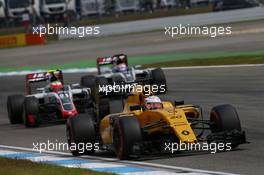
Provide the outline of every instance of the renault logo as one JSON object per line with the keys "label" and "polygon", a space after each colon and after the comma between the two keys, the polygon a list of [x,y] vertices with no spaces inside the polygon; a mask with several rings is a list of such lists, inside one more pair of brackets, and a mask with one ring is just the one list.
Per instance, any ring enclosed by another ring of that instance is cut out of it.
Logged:
{"label": "renault logo", "polygon": [[181,134],[185,135],[189,135],[190,134],[189,131],[185,130],[181,132],[183,133]]}

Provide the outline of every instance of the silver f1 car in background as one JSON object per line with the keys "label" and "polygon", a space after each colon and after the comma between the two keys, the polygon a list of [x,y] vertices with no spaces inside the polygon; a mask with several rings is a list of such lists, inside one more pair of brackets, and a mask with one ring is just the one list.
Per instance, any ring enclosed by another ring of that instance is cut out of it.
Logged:
{"label": "silver f1 car in background", "polygon": [[[81,77],[81,81],[80,84],[84,87],[91,88],[94,93],[101,92],[100,89],[104,88],[108,86],[112,86],[111,89],[118,87],[120,90],[120,86],[124,87],[126,85],[134,85],[138,84],[145,85],[157,86],[158,94],[166,93],[167,89],[166,78],[162,69],[161,68],[153,69],[143,69],[136,67],[129,67],[128,64],[127,56],[123,54],[118,54],[120,55],[115,55],[111,57],[101,57],[97,58],[97,75],[88,75]],[[114,90],[108,94],[104,93],[100,93],[101,96],[115,96],[124,95],[124,93],[129,93],[130,89],[129,88],[124,91],[117,92]]]}
{"label": "silver f1 car in background", "polygon": [[12,95],[8,96],[7,100],[7,104],[8,116],[11,124],[24,123],[26,127],[35,127],[42,123],[51,123],[61,121],[66,121],[67,118],[71,117],[80,113],[84,113],[88,111],[93,109],[93,103],[90,97],[91,96],[89,88],[80,88],[79,84],[66,85],[64,84],[62,71],[58,70],[45,72],[35,73],[26,75],[26,95]]}

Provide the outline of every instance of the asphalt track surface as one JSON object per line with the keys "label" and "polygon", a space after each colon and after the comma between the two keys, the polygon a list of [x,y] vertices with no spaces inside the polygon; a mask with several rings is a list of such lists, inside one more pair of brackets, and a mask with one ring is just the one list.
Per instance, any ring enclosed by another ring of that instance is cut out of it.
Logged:
{"label": "asphalt track surface", "polygon": [[[207,153],[182,153],[169,156],[156,156],[144,158],[140,161],[169,165],[217,171],[246,174],[263,174],[264,169],[263,165],[264,159],[264,128],[263,110],[264,102],[264,85],[263,81],[264,67],[256,67],[224,68],[173,70],[166,70],[167,81],[169,88],[169,93],[163,98],[173,100],[173,99],[180,100],[184,99],[187,103],[191,103],[201,105],[205,112],[205,116],[208,116],[208,111],[214,106],[219,104],[230,103],[236,107],[240,116],[242,125],[247,134],[248,140],[252,143],[243,145],[236,151],[213,154]],[[150,33],[138,34],[82,40],[72,40],[56,42],[43,46],[36,46],[11,49],[1,49],[0,54],[1,58],[0,67],[41,66],[41,65],[60,64],[71,61],[95,58],[99,56],[110,55],[122,52],[134,56],[169,53],[208,51],[255,51],[264,49],[264,40],[263,33],[248,33],[235,35],[231,37],[205,38],[173,39],[165,37],[163,33],[159,32],[152,32]],[[48,140],[55,143],[61,142],[65,142],[65,125],[47,126],[43,126],[39,128],[27,129],[21,125],[10,125],[7,118],[6,103],[6,99],[9,94],[20,94],[25,92],[24,76],[15,76],[13,77],[0,77],[0,145],[5,145],[26,147],[33,148],[33,143],[47,143]],[[235,30],[240,30],[256,28],[263,28],[263,23],[251,23],[247,25],[235,25]],[[65,74],[66,83],[74,83],[79,82],[81,74]],[[100,153],[99,156],[106,157],[113,157],[112,154],[104,153]],[[120,103],[115,102],[112,107],[120,108]]]}
{"label": "asphalt track surface", "polygon": [[258,32],[239,34],[228,36],[212,38],[208,37],[197,37],[184,39],[172,38],[164,34],[165,31],[143,33],[117,36],[97,38],[90,38],[55,42],[42,46],[36,46],[7,49],[0,49],[0,67],[8,68],[9,67],[20,67],[40,66],[62,64],[81,60],[94,59],[100,56],[107,56],[119,53],[124,53],[130,56],[138,56],[174,53],[213,52],[228,52],[251,51],[255,51],[264,50],[264,29],[264,25],[263,20],[259,22],[255,22],[231,24],[232,30],[235,33],[255,29],[262,29],[262,32]]}
{"label": "asphalt track surface", "polygon": [[[184,99],[186,103],[191,103],[200,105],[204,108],[206,119],[208,116],[208,111],[215,105],[227,103],[234,105],[238,110],[243,128],[246,131],[248,140],[250,144],[241,145],[237,150],[229,152],[223,152],[215,154],[205,153],[180,153],[167,156],[159,156],[147,157],[140,161],[176,166],[200,169],[226,172],[244,174],[263,174],[264,169],[263,165],[264,159],[264,139],[263,141],[264,129],[263,109],[264,101],[264,85],[263,81],[264,67],[259,67],[222,68],[198,69],[174,70],[165,70],[169,88],[168,94],[162,98],[172,100],[174,99],[179,100]],[[52,142],[65,142],[65,125],[47,126],[43,126],[39,128],[28,129],[21,125],[10,125],[7,118],[6,105],[6,97],[10,94],[18,94],[24,92],[24,76],[16,76],[14,77],[0,77],[1,84],[0,89],[0,145],[5,145],[26,147],[33,148],[33,143],[40,142],[47,143],[48,139]],[[79,81],[81,74],[65,74],[66,83],[75,83]],[[113,155],[106,153],[101,153],[97,156],[108,157],[113,157]],[[114,104],[120,107],[117,103]]]}

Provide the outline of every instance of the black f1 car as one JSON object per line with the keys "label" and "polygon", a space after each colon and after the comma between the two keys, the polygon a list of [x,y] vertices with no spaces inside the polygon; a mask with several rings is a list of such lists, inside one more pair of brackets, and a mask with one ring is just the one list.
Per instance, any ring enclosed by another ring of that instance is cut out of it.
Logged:
{"label": "black f1 car", "polygon": [[[94,94],[99,91],[101,95],[106,96],[110,95],[113,96],[117,95],[122,95],[130,92],[132,86],[124,86],[129,84],[134,85],[138,84],[145,85],[157,86],[157,94],[161,94],[166,92],[167,90],[166,78],[162,69],[159,68],[155,69],[141,69],[134,67],[129,67],[128,64],[127,56],[123,54],[118,54],[120,55],[115,55],[111,57],[101,57],[97,59],[97,75],[87,75],[82,77],[80,83],[83,87],[87,87],[93,90],[94,88]],[[102,87],[106,88],[107,85],[111,87],[108,93],[101,93],[100,89],[103,89],[97,87]],[[116,89],[120,90],[117,93]]]}
{"label": "black f1 car", "polygon": [[93,103],[90,97],[90,88],[82,88],[77,84],[69,85],[65,85],[63,81],[63,76],[62,71],[58,70],[45,72],[35,73],[26,75],[26,95],[12,95],[8,96],[7,100],[7,104],[8,116],[11,124],[24,123],[26,127],[35,127],[42,123],[47,123],[61,121],[65,121],[66,119],[79,113],[84,113],[87,111],[92,109]]}

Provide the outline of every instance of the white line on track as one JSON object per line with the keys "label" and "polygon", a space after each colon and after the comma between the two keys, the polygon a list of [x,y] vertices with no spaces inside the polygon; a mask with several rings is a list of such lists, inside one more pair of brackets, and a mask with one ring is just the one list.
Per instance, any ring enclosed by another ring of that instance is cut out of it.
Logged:
{"label": "white line on track", "polygon": [[189,69],[205,69],[220,68],[236,68],[251,67],[263,67],[264,65],[264,64],[241,64],[237,65],[223,65],[207,66],[196,66],[180,67],[166,67],[161,69],[168,70],[174,70]]}
{"label": "white line on track", "polygon": [[[81,158],[88,158],[90,159],[104,161],[113,162],[125,164],[133,165],[150,167],[159,169],[176,170],[186,171],[198,173],[205,173],[214,175],[236,175],[236,174],[220,172],[218,171],[210,171],[197,169],[182,167],[165,165],[153,163],[145,162],[139,161],[141,162],[133,161],[121,161],[115,158],[106,158],[95,156],[84,156]],[[40,152],[31,148],[22,147],[14,146],[0,145],[0,148],[5,149],[19,150],[23,151],[36,152]],[[42,151],[42,153],[52,154],[56,155],[71,156],[71,153],[52,151]]]}
{"label": "white line on track", "polygon": [[[16,71],[4,72],[0,72],[0,77],[3,76],[16,76],[25,75],[30,73],[39,72],[43,72],[48,70],[40,69],[38,70],[34,70],[20,71]],[[70,68],[72,69],[67,69],[63,70],[63,73],[86,73],[95,72],[98,70],[95,68]]]}
{"label": "white line on track", "polygon": [[[259,67],[264,66],[264,64],[241,64],[237,65],[224,65],[206,66],[197,66],[179,67],[166,67],[161,69],[168,70],[176,70],[193,69],[204,69],[221,68],[235,68],[252,67]],[[17,76],[24,75],[35,72],[42,72],[47,70],[36,70],[30,71],[30,70],[28,71],[20,71],[4,72],[0,72],[0,77],[7,76]],[[95,68],[74,68],[70,69],[67,69],[63,70],[63,73],[90,73],[95,72],[98,70]]]}

